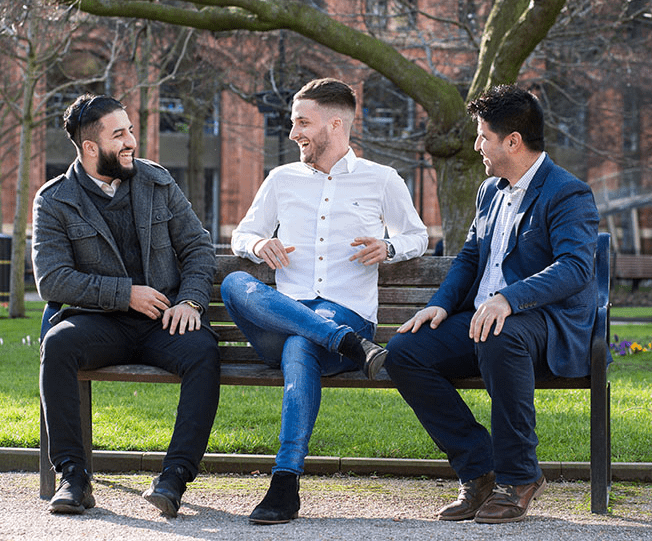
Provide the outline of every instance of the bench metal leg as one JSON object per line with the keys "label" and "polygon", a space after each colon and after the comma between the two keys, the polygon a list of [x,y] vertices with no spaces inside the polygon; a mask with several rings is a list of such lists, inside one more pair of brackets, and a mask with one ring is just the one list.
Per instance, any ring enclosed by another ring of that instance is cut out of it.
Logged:
{"label": "bench metal leg", "polygon": [[56,475],[53,467],[49,459],[49,445],[42,404],[40,405],[40,455],[39,459],[40,481],[40,498],[50,500],[54,494],[55,490]]}
{"label": "bench metal leg", "polygon": [[591,512],[605,514],[608,508],[609,490],[611,482],[610,416],[610,387],[606,379],[606,343],[602,340],[595,340],[592,346],[591,404]]}

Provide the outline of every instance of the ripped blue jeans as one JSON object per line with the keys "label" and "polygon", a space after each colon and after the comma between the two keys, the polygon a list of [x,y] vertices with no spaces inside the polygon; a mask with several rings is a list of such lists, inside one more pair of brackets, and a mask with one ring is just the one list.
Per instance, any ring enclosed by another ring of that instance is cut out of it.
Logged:
{"label": "ripped blue jeans", "polygon": [[286,471],[302,475],[309,442],[318,413],[321,399],[321,376],[359,369],[355,363],[337,353],[337,349],[344,335],[352,330],[371,341],[375,332],[375,324],[363,318],[354,312],[338,304],[320,298],[296,301],[261,282],[247,273],[239,271],[230,274],[225,278],[221,287],[222,298],[231,317],[245,335],[263,361],[270,366],[282,369],[285,382],[281,417],[280,446],[273,471]]}

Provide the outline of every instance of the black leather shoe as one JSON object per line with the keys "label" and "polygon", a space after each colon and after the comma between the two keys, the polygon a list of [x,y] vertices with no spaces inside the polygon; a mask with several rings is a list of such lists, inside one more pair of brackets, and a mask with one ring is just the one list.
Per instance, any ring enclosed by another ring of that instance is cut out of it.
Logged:
{"label": "black leather shoe", "polygon": [[80,465],[70,463],[62,468],[62,478],[58,489],[51,500],[49,504],[48,510],[53,513],[82,514],[85,509],[95,507],[95,501],[89,476],[85,469]]}
{"label": "black leather shoe", "polygon": [[297,518],[300,506],[299,489],[299,476],[290,472],[277,472],[273,474],[269,489],[266,495],[259,505],[254,509],[249,518],[251,522],[259,524],[277,524],[290,522],[290,520]]}
{"label": "black leather shoe", "polygon": [[445,506],[438,511],[438,520],[458,521],[470,519],[474,518],[478,510],[491,495],[495,485],[495,476],[494,472],[490,472],[482,476],[461,484],[457,500]]}
{"label": "black leather shoe", "polygon": [[388,353],[386,349],[358,335],[357,333],[349,332],[343,338],[338,348],[338,352],[357,363],[368,379],[374,380],[382,367]]}
{"label": "black leather shoe", "polygon": [[181,503],[181,498],[186,489],[186,483],[191,477],[187,469],[182,466],[170,466],[163,470],[161,474],[153,480],[149,488],[143,493],[143,497],[149,502],[160,510],[164,514],[171,517],[176,517]]}

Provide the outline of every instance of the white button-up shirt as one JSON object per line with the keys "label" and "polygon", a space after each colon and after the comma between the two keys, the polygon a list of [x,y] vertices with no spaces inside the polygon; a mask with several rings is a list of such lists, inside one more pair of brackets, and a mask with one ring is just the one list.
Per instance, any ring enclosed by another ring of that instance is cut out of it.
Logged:
{"label": "white button-up shirt", "polygon": [[275,272],[278,290],[294,299],[305,300],[321,297],[347,307],[369,321],[377,322],[377,291],[378,265],[365,266],[357,261],[352,262],[348,259],[365,246],[351,247],[355,237],[385,238],[385,228],[396,253],[392,262],[418,257],[426,251],[428,241],[427,230],[415,209],[404,181],[394,169],[355,156],[351,149],[327,174],[299,162],[281,166],[272,170],[261,186],[244,218],[233,233],[231,242],[234,253],[260,263],[264,261],[253,254],[254,245],[262,239],[270,238],[278,227],[277,236],[285,247],[295,246],[296,250],[288,255],[291,264]]}
{"label": "white button-up shirt", "polygon": [[502,199],[498,216],[493,232],[489,257],[479,287],[474,303],[476,308],[507,286],[502,270],[502,265],[506,252],[508,243],[518,211],[531,181],[545,158],[547,153],[543,152],[531,167],[514,186],[509,185],[500,190]]}

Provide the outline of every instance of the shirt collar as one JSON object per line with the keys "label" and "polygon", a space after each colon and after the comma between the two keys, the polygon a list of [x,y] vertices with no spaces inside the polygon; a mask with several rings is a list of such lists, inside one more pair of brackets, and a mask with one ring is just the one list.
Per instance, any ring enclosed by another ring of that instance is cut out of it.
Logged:
{"label": "shirt collar", "polygon": [[349,147],[347,153],[339,160],[334,164],[329,173],[325,173],[314,168],[308,164],[303,164],[314,173],[330,174],[347,173],[351,173],[355,168],[357,157],[355,153],[351,147]]}
{"label": "shirt collar", "polygon": [[499,181],[498,188],[503,191],[510,192],[517,190],[521,190],[526,191],[539,168],[543,162],[547,155],[546,151],[543,151],[534,163],[515,184],[512,188],[508,180],[503,178]]}
{"label": "shirt collar", "polygon": [[121,183],[121,179],[114,179],[111,183],[107,183],[96,178],[90,175],[88,175],[91,180],[107,195],[110,197],[113,197],[117,191],[118,188]]}

